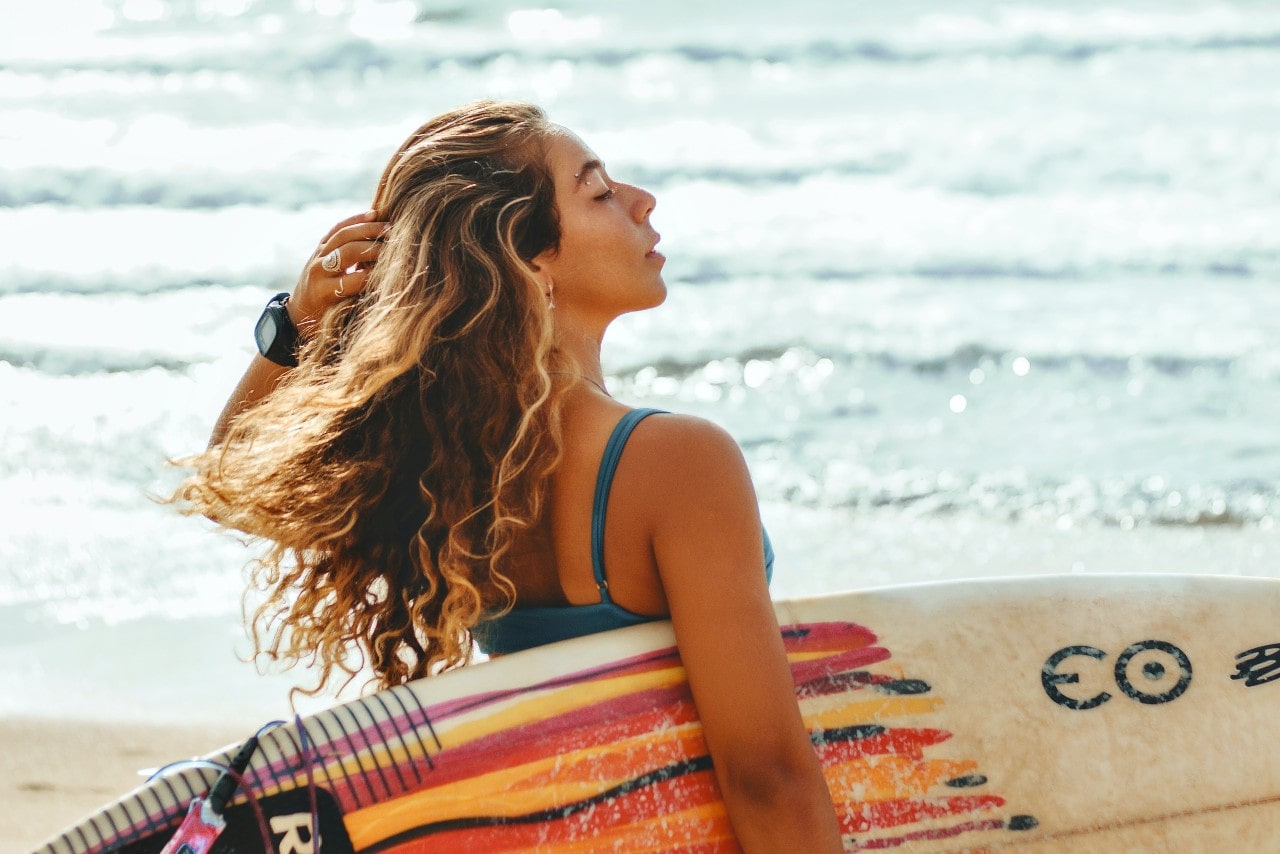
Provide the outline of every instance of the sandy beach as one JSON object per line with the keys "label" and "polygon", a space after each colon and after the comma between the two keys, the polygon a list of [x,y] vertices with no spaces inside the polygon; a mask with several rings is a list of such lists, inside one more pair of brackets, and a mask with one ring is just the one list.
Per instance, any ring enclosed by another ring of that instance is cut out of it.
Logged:
{"label": "sandy beach", "polygon": [[142,783],[145,778],[138,773],[140,769],[152,769],[173,761],[202,755],[244,737],[238,730],[224,727],[161,725],[5,718],[0,720],[0,803],[0,851],[29,852],[82,817]]}

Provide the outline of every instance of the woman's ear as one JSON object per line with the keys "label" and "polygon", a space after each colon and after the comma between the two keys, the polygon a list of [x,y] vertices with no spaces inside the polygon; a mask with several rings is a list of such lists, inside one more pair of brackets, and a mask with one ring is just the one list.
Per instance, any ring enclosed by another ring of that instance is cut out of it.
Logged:
{"label": "woman's ear", "polygon": [[[530,272],[547,301],[549,309],[555,309],[554,296],[554,282],[551,276],[548,266],[543,258],[551,250],[548,250],[526,263]],[[544,263],[539,263],[540,259]]]}
{"label": "woman's ear", "polygon": [[545,274],[548,268],[552,266],[557,256],[557,250],[553,247],[548,247],[527,262],[530,269],[537,275]]}

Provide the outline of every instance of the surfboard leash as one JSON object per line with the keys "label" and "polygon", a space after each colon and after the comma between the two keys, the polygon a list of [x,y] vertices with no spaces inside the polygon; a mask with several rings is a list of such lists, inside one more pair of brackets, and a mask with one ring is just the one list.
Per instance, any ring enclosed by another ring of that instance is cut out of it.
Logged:
{"label": "surfboard leash", "polygon": [[[299,733],[302,746],[302,754],[300,759],[307,772],[308,803],[310,812],[311,828],[311,837],[313,844],[313,851],[319,854],[320,848],[319,817],[316,789],[314,767],[318,753],[312,742],[300,716],[295,713],[295,725]],[[270,852],[271,848],[266,848],[265,852]]]}
{"label": "surfboard leash", "polygon": [[[220,773],[207,795],[193,800],[183,821],[159,854],[207,854],[226,826],[225,812],[229,802],[239,788],[249,793],[249,786],[244,774],[258,747],[260,738],[266,730],[281,722],[271,722],[245,741],[227,766],[211,760],[185,760],[169,764],[157,770],[149,779],[154,779],[177,767],[203,766],[218,769]],[[266,853],[272,851],[271,838],[265,815],[255,798],[249,797],[248,802],[255,815]]]}

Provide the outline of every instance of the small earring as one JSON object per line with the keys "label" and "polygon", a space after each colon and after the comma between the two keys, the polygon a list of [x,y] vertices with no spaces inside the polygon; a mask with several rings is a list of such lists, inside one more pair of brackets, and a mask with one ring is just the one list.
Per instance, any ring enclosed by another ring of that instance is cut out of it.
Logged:
{"label": "small earring", "polygon": [[554,291],[554,284],[550,283],[547,290],[548,310],[555,310]]}

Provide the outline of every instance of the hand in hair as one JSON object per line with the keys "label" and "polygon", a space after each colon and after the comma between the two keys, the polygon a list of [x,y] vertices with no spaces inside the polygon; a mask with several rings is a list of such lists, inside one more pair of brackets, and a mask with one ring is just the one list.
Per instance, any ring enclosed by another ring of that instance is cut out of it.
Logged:
{"label": "hand in hair", "polygon": [[[367,211],[341,220],[326,233],[305,265],[287,306],[291,318],[303,337],[326,312],[340,301],[358,295],[364,287],[370,270],[376,262],[383,243],[382,238],[390,227],[389,223],[378,220],[376,211]],[[336,268],[332,262],[326,267],[326,260],[336,252]]]}
{"label": "hand in hair", "polygon": [[[358,295],[364,289],[369,272],[377,260],[383,245],[382,238],[389,228],[389,223],[377,220],[375,211],[368,211],[345,218],[337,223],[325,234],[308,260],[286,305],[286,309],[302,340],[308,338],[323,315],[341,301]],[[240,414],[272,393],[288,369],[256,355],[215,422],[209,443],[211,447],[220,443],[226,435],[232,421]],[[336,250],[338,254],[335,269],[325,269],[326,258]]]}

